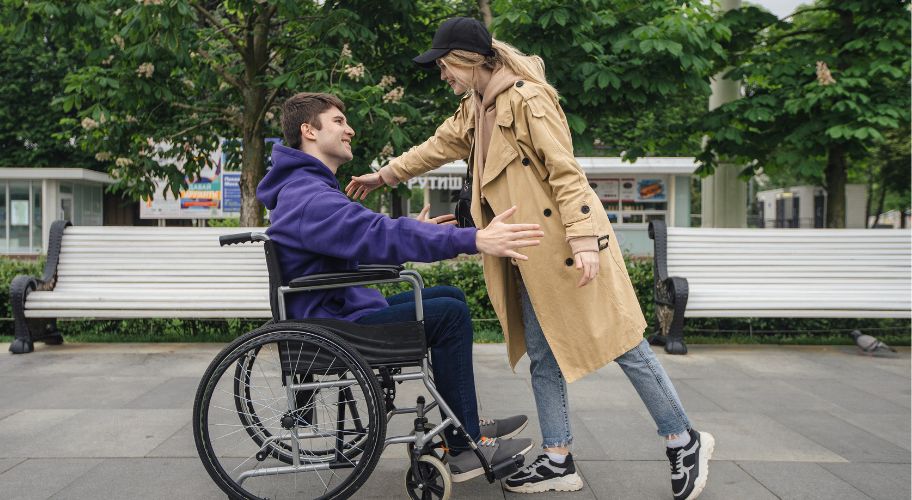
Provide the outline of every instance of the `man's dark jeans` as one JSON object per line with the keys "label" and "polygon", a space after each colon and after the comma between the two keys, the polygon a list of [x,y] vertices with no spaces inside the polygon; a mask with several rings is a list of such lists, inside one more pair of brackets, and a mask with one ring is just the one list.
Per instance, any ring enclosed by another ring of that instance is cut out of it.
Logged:
{"label": "man's dark jeans", "polygon": [[[445,401],[453,411],[471,437],[476,440],[480,437],[472,358],[473,331],[470,314],[464,293],[458,288],[445,286],[422,289],[426,338],[431,349],[435,385]],[[405,321],[415,321],[415,305],[414,292],[410,291],[391,296],[386,299],[390,307],[370,314],[359,319],[358,323],[372,325]],[[449,430],[445,435],[449,448],[467,448],[469,443]]]}

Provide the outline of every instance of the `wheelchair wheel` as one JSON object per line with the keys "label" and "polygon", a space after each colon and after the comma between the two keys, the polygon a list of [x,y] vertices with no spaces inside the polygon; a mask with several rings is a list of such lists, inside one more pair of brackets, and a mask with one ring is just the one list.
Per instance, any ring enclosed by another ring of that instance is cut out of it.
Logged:
{"label": "wheelchair wheel", "polygon": [[435,457],[428,455],[422,455],[417,462],[417,472],[415,467],[410,467],[406,473],[405,480],[405,486],[410,499],[417,500],[448,500],[452,493],[452,483],[450,473],[442,461]]}
{"label": "wheelchair wheel", "polygon": [[[259,348],[253,351],[249,352],[236,363],[234,382],[235,406],[242,424],[247,432],[257,445],[263,447],[263,452],[287,464],[293,464],[293,451],[286,441],[275,439],[270,425],[265,424],[258,413],[264,413],[264,408],[256,403],[256,387],[250,383],[255,378],[254,369]],[[295,395],[295,401],[298,417],[301,421],[315,424],[319,414],[316,410],[316,393],[312,391],[298,391]],[[347,438],[342,444],[342,452],[347,458],[351,459],[360,454],[364,440],[369,435],[365,432],[358,436]],[[336,452],[335,448],[307,450],[309,461],[317,461],[321,456],[327,461],[332,461]],[[358,409],[350,388],[345,388],[343,393],[350,414],[357,415]],[[313,382],[313,377],[295,374],[293,378],[294,383],[302,383]],[[273,415],[266,415],[265,419],[268,423]]]}
{"label": "wheelchair wheel", "polygon": [[304,323],[281,323],[264,326],[234,341],[213,360],[200,383],[194,404],[193,428],[197,450],[205,468],[220,488],[233,498],[317,498],[326,499],[347,498],[359,488],[372,472],[382,451],[386,428],[379,384],[369,366],[355,349],[321,327]]}

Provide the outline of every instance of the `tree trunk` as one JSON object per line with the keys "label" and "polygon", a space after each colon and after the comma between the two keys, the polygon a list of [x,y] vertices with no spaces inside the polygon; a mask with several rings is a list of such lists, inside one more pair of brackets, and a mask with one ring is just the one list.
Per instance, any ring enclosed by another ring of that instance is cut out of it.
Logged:
{"label": "tree trunk", "polygon": [[[249,115],[256,112],[245,109],[244,120],[242,155],[242,172],[240,180],[241,196],[241,209],[239,225],[243,227],[260,227],[263,223],[263,207],[256,197],[256,188],[265,173],[265,145],[262,127],[257,124],[251,124]],[[262,101],[265,93],[259,92]],[[255,100],[255,96],[251,96],[251,100]],[[251,95],[258,92],[250,91]]]}
{"label": "tree trunk", "polygon": [[876,213],[870,227],[875,228],[879,221],[880,216],[883,212],[884,205],[885,201],[886,191],[886,180],[882,178],[879,193],[879,197],[876,210]]}
{"label": "tree trunk", "polygon": [[256,197],[256,188],[265,173],[265,146],[263,124],[263,110],[266,105],[267,90],[261,82],[261,73],[265,71],[266,62],[268,58],[268,33],[270,19],[261,12],[254,23],[253,30],[246,35],[245,73],[244,78],[246,86],[243,92],[244,105],[243,120],[242,171],[240,180],[241,198],[241,209],[239,225],[245,227],[258,227],[263,225],[263,207]]}
{"label": "tree trunk", "polygon": [[490,28],[493,18],[490,4],[490,0],[478,0],[478,6],[483,18],[484,23],[486,27]]}
{"label": "tree trunk", "polygon": [[846,205],[845,192],[847,173],[845,153],[840,145],[834,145],[829,148],[828,153],[825,175],[827,194],[826,223],[826,228],[845,228],[845,209]]}

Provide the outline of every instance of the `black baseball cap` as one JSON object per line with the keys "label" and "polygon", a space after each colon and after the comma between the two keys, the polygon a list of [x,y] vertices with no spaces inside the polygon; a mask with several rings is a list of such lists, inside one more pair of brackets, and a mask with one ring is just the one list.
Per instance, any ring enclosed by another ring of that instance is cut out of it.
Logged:
{"label": "black baseball cap", "polygon": [[413,59],[415,63],[426,69],[435,69],[437,60],[455,49],[471,51],[482,55],[489,56],[494,54],[492,47],[492,36],[485,26],[476,19],[464,17],[454,17],[443,22],[435,33],[432,43],[432,48]]}

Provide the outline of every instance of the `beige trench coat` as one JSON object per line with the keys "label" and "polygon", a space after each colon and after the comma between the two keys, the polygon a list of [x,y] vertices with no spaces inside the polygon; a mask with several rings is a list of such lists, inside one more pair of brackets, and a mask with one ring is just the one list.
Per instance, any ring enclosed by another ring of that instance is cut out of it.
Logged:
{"label": "beige trench coat", "polygon": [[[483,255],[484,276],[491,302],[504,331],[510,363],[513,369],[526,350],[520,300],[516,272],[520,273],[545,336],[567,381],[572,382],[603,366],[634,347],[641,341],[646,325],[611,225],[599,200],[574,157],[568,124],[561,108],[536,83],[520,81],[496,99],[496,122],[482,175],[473,174],[472,217],[479,228],[485,227],[494,216],[516,205],[519,209],[509,222],[540,224],[545,235],[539,246],[520,249],[530,259],[514,264],[506,258]],[[474,104],[471,97],[465,97],[454,115],[443,123],[431,138],[390,162],[391,171],[402,181],[424,173],[455,160],[469,158],[474,136]],[[576,269],[567,237],[596,236],[600,238],[600,268],[597,278],[582,288],[577,287],[581,271]]]}

